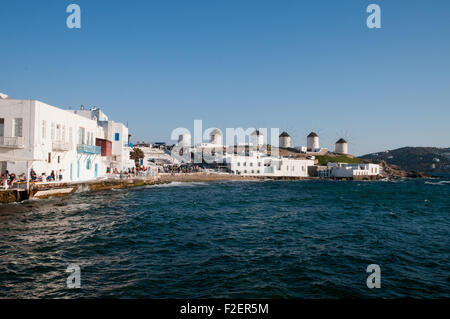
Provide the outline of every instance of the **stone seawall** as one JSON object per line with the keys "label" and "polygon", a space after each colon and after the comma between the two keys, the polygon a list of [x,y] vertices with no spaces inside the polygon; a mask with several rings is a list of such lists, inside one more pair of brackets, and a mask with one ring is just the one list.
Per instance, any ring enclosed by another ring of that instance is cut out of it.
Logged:
{"label": "stone seawall", "polygon": [[173,182],[206,182],[229,181],[242,181],[273,180],[316,180],[320,178],[314,177],[255,177],[226,174],[202,173],[193,173],[189,174],[164,174],[154,177],[141,177],[125,179],[107,179],[75,183],[51,183],[35,184],[31,185],[29,194],[24,190],[12,190],[0,191],[0,203],[6,203],[19,202],[31,198],[36,198],[43,199],[51,197],[57,197],[68,196],[76,192],[83,191],[98,191],[129,188],[150,185],[165,184]]}
{"label": "stone seawall", "polygon": [[124,179],[110,179],[76,183],[56,183],[36,184],[31,187],[30,194],[30,198],[39,198],[41,199],[50,197],[65,196],[72,194],[78,191],[99,191],[106,190],[127,188],[166,183],[165,181],[161,181],[158,177],[145,177],[147,178]]}
{"label": "stone seawall", "polygon": [[20,202],[29,198],[28,197],[26,190],[18,190],[12,189],[14,190],[4,190],[0,191],[0,204],[3,203],[9,203]]}
{"label": "stone seawall", "polygon": [[236,176],[236,175],[198,173],[197,173],[189,174],[164,174],[154,177],[141,177],[125,179],[107,179],[74,183],[57,183],[59,182],[31,184],[29,194],[24,190],[12,190],[0,191],[0,203],[8,203],[19,202],[31,198],[45,199],[51,197],[59,197],[68,196],[76,192],[83,191],[98,191],[129,188],[150,185],[165,184],[173,182],[209,182],[233,180],[256,180],[261,178]]}

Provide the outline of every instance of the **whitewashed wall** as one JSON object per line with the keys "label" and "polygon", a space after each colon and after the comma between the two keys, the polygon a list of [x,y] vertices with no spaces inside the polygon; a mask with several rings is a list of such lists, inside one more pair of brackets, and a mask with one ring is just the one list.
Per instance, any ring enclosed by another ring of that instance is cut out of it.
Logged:
{"label": "whitewashed wall", "polygon": [[293,159],[262,156],[250,156],[234,155],[227,158],[227,162],[231,171],[235,174],[246,176],[262,176],[293,177],[308,177],[308,166],[313,166],[315,161],[309,160]]}
{"label": "whitewashed wall", "polygon": [[[18,160],[14,162],[8,161],[7,166],[8,170],[17,174],[26,173],[26,162],[21,161],[27,159],[33,161],[32,167],[38,175],[45,173],[49,176],[52,170],[58,175],[61,169],[63,181],[82,181],[104,176],[106,172],[105,163],[99,154],[85,154],[76,152],[78,143],[84,144],[95,145],[98,129],[96,121],[38,101],[30,100],[0,100],[0,118],[4,118],[5,124],[4,136],[8,137],[12,136],[12,119],[19,117],[23,118],[23,131],[24,149],[10,149],[0,146],[0,159]],[[86,133],[83,141],[79,141],[79,127],[84,127]],[[60,144],[69,150],[56,150],[55,146]],[[88,169],[88,160],[90,164]]]}

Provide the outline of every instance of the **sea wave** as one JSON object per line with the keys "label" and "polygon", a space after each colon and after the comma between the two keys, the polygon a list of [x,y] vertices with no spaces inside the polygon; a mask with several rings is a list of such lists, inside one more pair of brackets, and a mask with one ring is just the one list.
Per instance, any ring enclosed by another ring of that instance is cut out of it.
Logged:
{"label": "sea wave", "polygon": [[425,181],[425,184],[432,185],[441,185],[450,184],[450,181],[446,180],[441,180],[443,181],[433,182],[429,181]]}
{"label": "sea wave", "polygon": [[172,182],[165,184],[147,185],[146,188],[158,188],[177,187],[186,187],[205,186],[209,184],[206,182],[181,182],[175,181],[173,182]]}

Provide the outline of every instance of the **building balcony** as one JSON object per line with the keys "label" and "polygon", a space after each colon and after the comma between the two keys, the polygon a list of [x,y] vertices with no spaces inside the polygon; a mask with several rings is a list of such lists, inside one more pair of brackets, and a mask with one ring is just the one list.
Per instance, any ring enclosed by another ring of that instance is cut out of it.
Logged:
{"label": "building balcony", "polygon": [[20,149],[24,148],[24,138],[22,137],[0,137],[0,148],[5,148]]}
{"label": "building balcony", "polygon": [[82,144],[78,144],[77,147],[77,152],[83,154],[95,154],[93,155],[101,154],[101,147],[99,146]]}
{"label": "building balcony", "polygon": [[60,141],[53,141],[52,144],[52,150],[55,151],[68,151],[72,149],[72,145],[70,142]]}

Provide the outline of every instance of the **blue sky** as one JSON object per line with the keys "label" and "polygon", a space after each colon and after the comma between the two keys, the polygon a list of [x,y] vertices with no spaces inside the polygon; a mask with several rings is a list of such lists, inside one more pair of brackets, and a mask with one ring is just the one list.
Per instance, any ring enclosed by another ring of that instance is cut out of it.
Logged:
{"label": "blue sky", "polygon": [[[177,127],[193,128],[193,119],[202,119],[204,127],[277,127],[290,133],[295,145],[305,145],[307,133],[313,130],[320,134],[322,147],[331,147],[340,136],[349,140],[350,152],[358,155],[405,146],[427,146],[450,147],[450,1],[377,1],[309,1],[291,0],[270,1],[254,0],[126,1],[74,0],[8,1],[2,0],[0,14],[0,91],[14,98],[37,99],[59,107],[99,106],[113,119],[129,123],[133,141],[170,141],[170,132]],[[74,31],[66,27],[66,7],[71,3],[79,4],[82,11],[82,28]],[[382,29],[375,30],[366,28],[366,8],[372,2],[381,6]]]}

